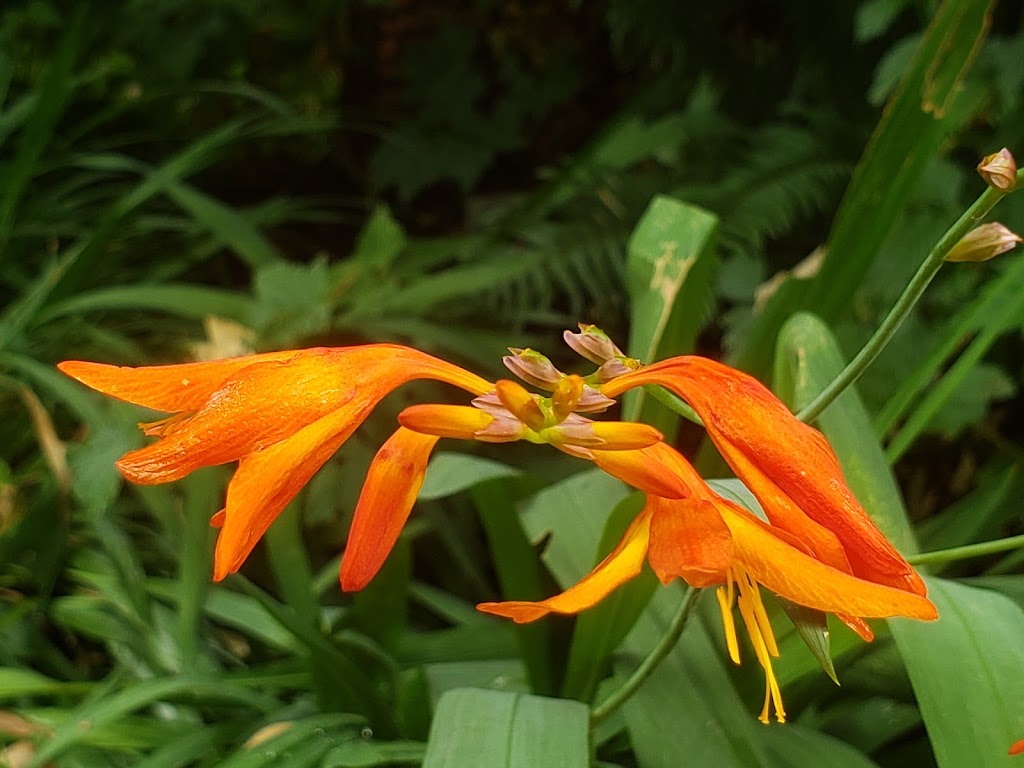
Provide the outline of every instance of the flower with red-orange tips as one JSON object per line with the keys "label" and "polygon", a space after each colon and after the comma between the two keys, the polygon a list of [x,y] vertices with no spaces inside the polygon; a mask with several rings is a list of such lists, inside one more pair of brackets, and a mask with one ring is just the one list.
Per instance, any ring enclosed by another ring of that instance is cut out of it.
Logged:
{"label": "flower with red-orange tips", "polygon": [[211,362],[142,367],[123,367],[73,360],[59,364],[59,370],[96,390],[131,403],[172,414],[169,418],[142,426],[147,435],[161,438],[156,442],[124,455],[116,464],[127,479],[140,484],[157,484],[178,480],[198,468],[236,461],[240,463],[229,485],[224,509],[212,521],[221,526],[215,553],[214,577],[219,580],[238,569],[270,524],[313,475],[350,436],[385,395],[411,380],[428,378],[446,382],[478,395],[493,389],[493,384],[459,367],[410,348],[386,343],[361,346],[276,352]]}

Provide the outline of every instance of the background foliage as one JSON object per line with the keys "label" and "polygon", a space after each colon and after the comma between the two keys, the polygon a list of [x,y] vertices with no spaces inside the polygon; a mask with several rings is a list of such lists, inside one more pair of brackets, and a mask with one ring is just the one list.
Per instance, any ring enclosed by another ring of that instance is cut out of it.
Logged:
{"label": "background foliage", "polygon": [[[75,3],[10,0],[0,10],[0,598],[0,731],[9,764],[77,766],[678,765],[681,754],[701,765],[861,765],[1011,765],[1005,749],[1024,734],[1020,659],[1024,598],[1021,551],[932,567],[940,624],[883,627],[870,647],[835,629],[831,642],[842,689],[828,681],[793,630],[785,634],[779,672],[795,723],[763,729],[751,715],[761,682],[754,664],[732,669],[706,604],[667,663],[628,705],[589,735],[588,710],[654,643],[680,596],[644,577],[589,614],[518,628],[475,613],[477,600],[538,597],[575,580],[626,526],[638,503],[621,485],[570,460],[527,449],[438,455],[412,522],[383,573],[359,596],[339,594],[336,565],[362,475],[402,404],[431,389],[410,387],[390,398],[288,510],[237,580],[210,585],[211,514],[220,507],[227,471],[204,470],[171,487],[123,487],[112,460],[139,442],[136,410],[91,396],[52,369],[68,357],[137,365],[309,345],[397,339],[496,374],[503,347],[531,345],[551,353],[562,328],[594,321],[647,360],[697,349],[758,373],[795,407],[808,401],[870,334],[934,242],[980,192],[976,160],[1004,145],[1024,156],[1024,36],[1021,3],[840,0],[823,9],[793,0],[684,4],[669,0],[533,3],[482,0],[458,5],[330,0],[308,3],[175,0]],[[947,267],[884,354],[819,424],[835,443],[854,488],[905,549],[941,550],[1020,532],[1023,269],[1013,255],[991,264]],[[666,236],[700,254],[680,275],[671,303],[648,294],[651,267]],[[677,438],[712,477],[723,470],[688,424]],[[672,434],[679,425],[653,402],[626,405]],[[1018,194],[1000,205],[998,220],[1024,231],[1024,203]]]}

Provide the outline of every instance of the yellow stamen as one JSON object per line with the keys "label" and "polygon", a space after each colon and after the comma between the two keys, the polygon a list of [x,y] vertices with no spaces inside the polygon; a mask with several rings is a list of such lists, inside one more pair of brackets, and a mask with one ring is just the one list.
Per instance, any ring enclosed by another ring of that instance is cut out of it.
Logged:
{"label": "yellow stamen", "polygon": [[766,679],[766,689],[764,706],[759,718],[764,723],[768,724],[770,708],[773,703],[778,722],[785,722],[785,713],[782,702],[780,689],[771,664],[771,657],[779,655],[777,645],[763,605],[757,583],[739,566],[734,564],[730,574],[730,586],[734,577],[739,589],[739,596],[737,602],[757,658],[765,673]]}
{"label": "yellow stamen", "polygon": [[184,412],[180,412],[152,422],[140,422],[138,425],[146,436],[164,437],[172,433],[178,424],[188,418],[191,414]]}
{"label": "yellow stamen", "polygon": [[731,660],[738,665],[741,661],[739,653],[738,639],[736,632],[735,624],[732,613],[732,600],[725,587],[719,587],[716,591],[716,596],[718,601],[722,616],[728,650]]}

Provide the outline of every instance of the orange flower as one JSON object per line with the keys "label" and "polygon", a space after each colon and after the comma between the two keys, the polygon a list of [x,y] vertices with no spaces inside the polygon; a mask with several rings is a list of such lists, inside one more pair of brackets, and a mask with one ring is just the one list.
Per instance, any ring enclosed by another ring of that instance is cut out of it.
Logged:
{"label": "orange flower", "polygon": [[592,460],[604,469],[647,490],[647,479],[672,475],[687,488],[683,498],[663,498],[649,493],[647,503],[613,551],[584,579],[563,593],[540,602],[481,603],[477,609],[527,623],[550,613],[574,614],[594,605],[621,584],[639,574],[645,558],[664,584],[678,577],[697,587],[720,585],[717,592],[731,658],[739,663],[739,648],[731,609],[736,603],[758,660],[766,675],[766,697],[760,719],[767,723],[771,704],[779,721],[784,721],[785,714],[770,659],[779,653],[759,592],[758,583],[797,604],[857,619],[899,616],[928,620],[938,617],[933,603],[915,592],[861,578],[819,560],[799,538],[762,521],[748,511],[716,494],[677,451],[661,442],[645,449],[618,452],[592,451]]}
{"label": "orange flower", "polygon": [[1024,739],[1022,739],[1014,743],[1010,748],[1008,754],[1011,755],[1015,755],[1024,754]]}
{"label": "orange flower", "polygon": [[753,377],[719,363],[699,357],[687,356],[672,358],[617,377],[602,386],[601,391],[612,398],[633,387],[648,384],[660,384],[683,398],[701,417],[713,442],[737,475],[760,501],[772,525],[798,538],[820,561],[866,580],[923,595],[926,589],[922,579],[881,533],[845,483],[837,457],[819,431],[798,421],[782,402]]}
{"label": "orange flower", "polygon": [[216,546],[214,576],[218,580],[238,569],[270,524],[328,458],[342,445],[384,396],[410,380],[428,378],[446,382],[480,395],[494,386],[477,375],[413,349],[387,344],[277,352],[211,362],[135,368],[74,361],[61,363],[58,369],[90,387],[130,403],[174,414],[169,418],[142,426],[147,435],[160,437],[159,441],[123,456],[116,464],[128,480],[145,485],[175,481],[200,467],[239,461],[239,467],[229,485],[225,507],[212,521],[222,526]]}
{"label": "orange flower", "polygon": [[[659,443],[663,435],[648,425],[617,422],[595,422],[578,415],[578,411],[602,410],[612,402],[584,384],[582,377],[558,374],[551,379],[553,388],[550,398],[532,394],[511,380],[498,381],[493,391],[474,400],[472,406],[426,404],[407,407],[399,416],[401,427],[383,446],[374,459],[360,495],[340,570],[341,587],[347,592],[363,589],[384,563],[412,509],[426,472],[430,454],[439,437],[469,439],[485,442],[508,442],[520,440],[551,445],[570,454],[590,457],[590,451],[605,453],[629,452]],[[661,483],[658,489],[667,494],[681,495],[682,491],[669,480]]]}

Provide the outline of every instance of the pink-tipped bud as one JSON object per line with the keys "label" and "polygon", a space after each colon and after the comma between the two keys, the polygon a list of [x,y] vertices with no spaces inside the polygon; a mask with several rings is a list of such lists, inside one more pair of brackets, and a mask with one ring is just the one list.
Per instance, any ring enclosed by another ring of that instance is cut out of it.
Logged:
{"label": "pink-tipped bud", "polygon": [[582,395],[575,408],[576,413],[597,413],[605,411],[609,406],[615,405],[616,401],[603,395],[597,390],[589,386],[585,386]]}
{"label": "pink-tipped bud", "polygon": [[603,384],[615,378],[639,369],[641,367],[639,361],[623,356],[610,359],[600,366],[597,372],[598,380]]}
{"label": "pink-tipped bud", "polygon": [[997,152],[984,157],[977,167],[979,173],[988,185],[1002,191],[1009,191],[1016,185],[1017,169],[1014,157],[1006,147]]}
{"label": "pink-tipped bud", "polygon": [[597,365],[601,365],[610,359],[623,356],[624,355],[605,333],[594,325],[579,323],[580,333],[573,333],[567,330],[563,335],[565,342],[578,354]]}
{"label": "pink-tipped bud", "polygon": [[558,382],[566,376],[556,368],[547,357],[531,349],[508,348],[514,354],[502,357],[504,365],[516,376],[531,385],[549,391],[555,389]]}
{"label": "pink-tipped bud", "polygon": [[1017,243],[1024,242],[1021,237],[998,222],[990,222],[977,227],[962,238],[951,250],[944,260],[952,262],[982,262],[993,258],[1014,248]]}

